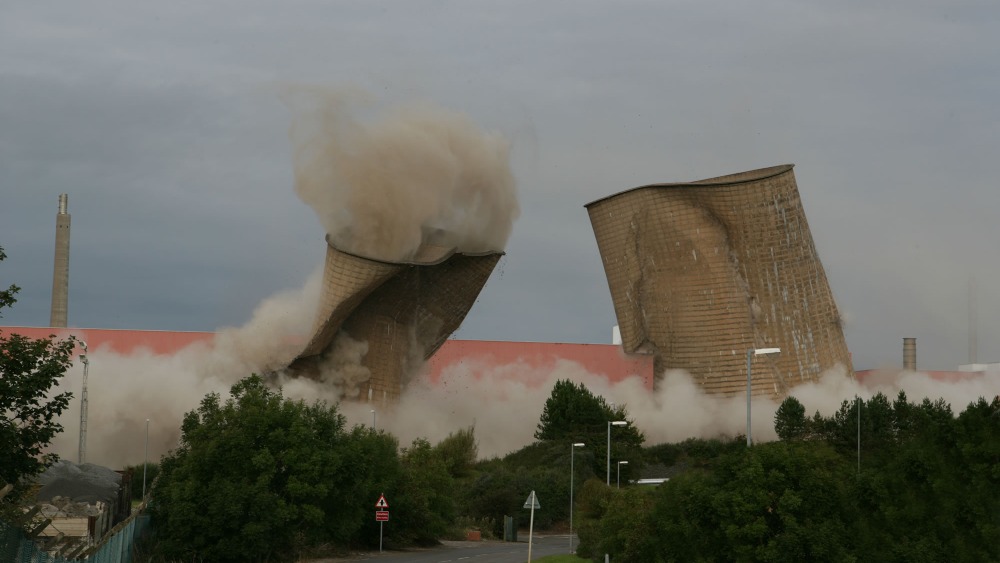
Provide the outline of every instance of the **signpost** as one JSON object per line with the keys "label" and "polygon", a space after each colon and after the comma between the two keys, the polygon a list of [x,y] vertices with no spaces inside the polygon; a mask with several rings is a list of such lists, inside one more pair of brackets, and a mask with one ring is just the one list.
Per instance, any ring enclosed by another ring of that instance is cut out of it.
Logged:
{"label": "signpost", "polygon": [[528,559],[528,563],[531,562],[533,526],[534,510],[537,508],[541,509],[534,490],[533,489],[523,506],[526,509],[530,508],[531,509],[529,525],[529,536]]}
{"label": "signpost", "polygon": [[388,504],[383,493],[375,504],[376,511],[375,516],[380,525],[380,537],[379,548],[380,554],[383,550],[383,524],[389,520]]}

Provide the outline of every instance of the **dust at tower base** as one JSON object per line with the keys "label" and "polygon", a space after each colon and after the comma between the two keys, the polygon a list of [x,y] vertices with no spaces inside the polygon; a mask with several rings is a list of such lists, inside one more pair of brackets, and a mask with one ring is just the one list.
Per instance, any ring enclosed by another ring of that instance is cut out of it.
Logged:
{"label": "dust at tower base", "polygon": [[753,393],[781,397],[792,385],[817,380],[823,371],[840,364],[853,373],[839,313],[814,244],[790,164],[687,183],[654,184],[633,189],[586,204],[599,247],[626,353],[652,353],[657,374],[671,368],[687,370],[708,394],[745,394],[747,349],[778,347],[782,353],[758,358],[753,367]]}
{"label": "dust at tower base", "polygon": [[[459,326],[474,303],[503,253],[464,254],[445,247],[423,245],[413,258],[404,262],[381,261],[348,253],[335,248],[327,236],[328,244],[320,299],[312,337],[305,348],[289,367],[291,372],[338,385],[345,398],[396,402],[410,374],[436,351]],[[346,358],[348,352],[354,349],[353,358]]]}

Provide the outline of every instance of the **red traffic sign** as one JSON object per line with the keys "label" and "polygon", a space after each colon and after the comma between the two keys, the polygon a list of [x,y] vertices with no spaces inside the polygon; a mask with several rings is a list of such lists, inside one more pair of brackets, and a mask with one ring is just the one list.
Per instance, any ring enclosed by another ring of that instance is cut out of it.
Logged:
{"label": "red traffic sign", "polygon": [[389,512],[387,511],[379,510],[381,511],[376,511],[375,518],[376,521],[384,522],[389,520]]}
{"label": "red traffic sign", "polygon": [[389,507],[384,495],[383,493],[379,498],[375,505],[376,508],[385,509]]}

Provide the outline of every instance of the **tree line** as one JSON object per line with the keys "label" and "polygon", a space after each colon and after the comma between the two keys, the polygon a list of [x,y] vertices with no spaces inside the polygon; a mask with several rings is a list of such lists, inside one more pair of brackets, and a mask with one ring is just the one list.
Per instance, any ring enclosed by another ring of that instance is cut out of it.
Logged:
{"label": "tree line", "polygon": [[688,460],[688,469],[657,489],[632,488],[623,492],[591,487],[581,498],[580,553],[600,561],[604,553],[616,553],[615,561],[657,562],[722,561],[824,561],[975,562],[1000,560],[1000,398],[978,399],[956,416],[943,400],[911,403],[902,391],[892,402],[880,393],[868,400],[845,401],[834,415],[806,417],[803,406],[793,397],[784,400],[774,418],[780,441],[744,447],[740,436],[729,440],[691,441],[660,450],[660,454]]}

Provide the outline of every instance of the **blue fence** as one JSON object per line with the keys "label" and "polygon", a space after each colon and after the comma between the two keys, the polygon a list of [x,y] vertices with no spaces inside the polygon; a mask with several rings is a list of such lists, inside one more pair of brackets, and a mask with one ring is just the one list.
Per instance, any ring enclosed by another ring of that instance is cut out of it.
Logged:
{"label": "blue fence", "polygon": [[70,543],[57,541],[46,544],[31,539],[18,527],[0,521],[0,561],[14,563],[132,563],[136,553],[136,543],[145,535],[149,528],[149,516],[138,510],[127,519],[116,526],[94,546],[83,549]]}

